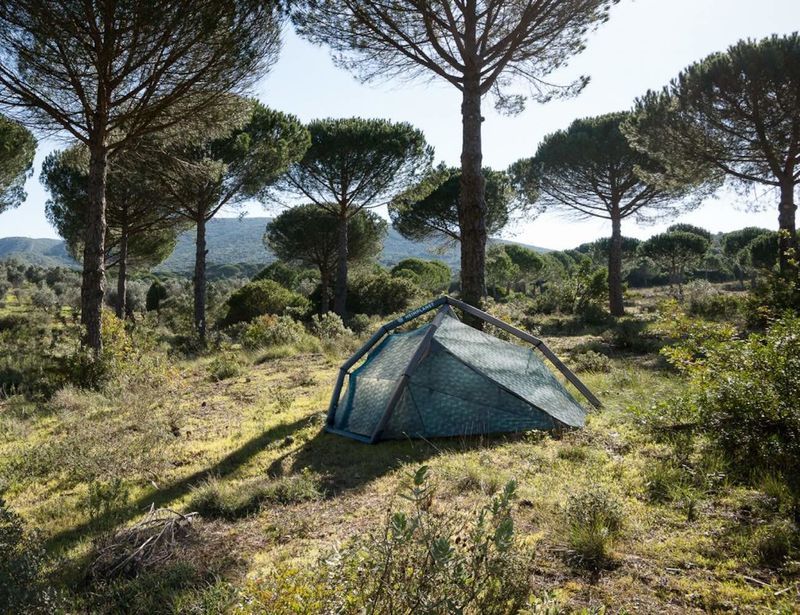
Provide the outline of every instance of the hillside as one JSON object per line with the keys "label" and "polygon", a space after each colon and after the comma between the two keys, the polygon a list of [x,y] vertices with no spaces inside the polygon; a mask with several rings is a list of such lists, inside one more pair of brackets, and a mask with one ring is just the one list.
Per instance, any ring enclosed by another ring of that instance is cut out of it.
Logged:
{"label": "hillside", "polygon": [[[274,255],[264,247],[262,239],[269,217],[221,218],[210,221],[207,233],[209,267],[244,264],[249,265],[264,265],[274,260]],[[13,258],[41,266],[59,266],[76,267],[77,263],[69,256],[62,240],[21,238],[0,238],[0,261]],[[409,257],[443,260],[453,269],[457,269],[459,265],[458,245],[441,251],[436,242],[415,242],[405,239],[390,226],[382,254],[379,259],[382,264],[389,266]],[[176,248],[170,257],[154,270],[164,273],[190,273],[193,268],[195,248],[193,230],[180,235]],[[541,248],[528,246],[538,251],[547,251]]]}
{"label": "hillside", "polygon": [[65,244],[62,240],[41,238],[9,237],[0,239],[0,261],[12,259],[12,258],[32,264],[45,267],[53,267],[58,266],[75,267],[76,263],[66,251]]}

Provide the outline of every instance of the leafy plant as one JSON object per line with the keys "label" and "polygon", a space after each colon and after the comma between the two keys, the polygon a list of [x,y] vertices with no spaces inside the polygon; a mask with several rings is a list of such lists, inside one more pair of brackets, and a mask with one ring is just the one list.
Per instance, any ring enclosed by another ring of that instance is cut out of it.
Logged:
{"label": "leafy plant", "polygon": [[314,604],[313,612],[365,612],[387,615],[392,613],[493,614],[517,613],[527,602],[529,563],[517,544],[511,510],[516,494],[516,485],[512,480],[481,509],[473,520],[465,525],[464,520],[454,511],[439,513],[435,510],[434,489],[429,480],[427,465],[408,475],[408,484],[401,495],[410,505],[410,509],[391,512],[381,531],[358,538],[347,548],[333,554],[309,571],[279,571],[277,575],[251,585],[238,608],[240,613],[292,613],[292,605]]}
{"label": "leafy plant", "polygon": [[243,345],[249,349],[257,349],[269,346],[290,345],[299,343],[307,334],[303,325],[289,316],[261,315],[246,325],[241,337]]}
{"label": "leafy plant", "polygon": [[239,376],[243,371],[243,361],[238,352],[232,349],[224,349],[215,356],[211,361],[208,368],[210,375],[213,380],[219,381]]}
{"label": "leafy plant", "polygon": [[345,326],[340,316],[332,312],[328,312],[322,315],[314,314],[311,319],[310,326],[311,333],[324,341],[334,341],[346,336],[352,336],[353,332]]}
{"label": "leafy plant", "polygon": [[259,316],[267,314],[282,315],[293,313],[305,313],[309,307],[309,301],[301,295],[283,287],[273,280],[263,279],[247,284],[232,294],[227,302],[228,311],[224,321],[227,324],[250,321]]}
{"label": "leafy plant", "polygon": [[565,506],[564,511],[569,546],[574,552],[579,563],[591,568],[600,567],[606,562],[609,556],[609,550],[614,539],[620,534],[623,524],[623,512],[621,503],[604,488],[598,486],[570,495]]}
{"label": "leafy plant", "polygon": [[42,581],[42,570],[46,562],[44,549],[35,536],[27,530],[21,517],[6,506],[6,502],[0,496],[0,613],[23,613],[38,607],[43,607],[46,596]]}

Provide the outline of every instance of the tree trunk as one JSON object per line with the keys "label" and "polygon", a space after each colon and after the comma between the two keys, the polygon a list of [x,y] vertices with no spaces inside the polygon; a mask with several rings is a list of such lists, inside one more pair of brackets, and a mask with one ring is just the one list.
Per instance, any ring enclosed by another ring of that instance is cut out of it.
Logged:
{"label": "tree trunk", "polygon": [[206,247],[206,220],[204,215],[200,215],[197,220],[196,235],[196,250],[194,276],[193,280],[194,284],[194,320],[196,332],[201,343],[205,345],[206,337],[206,258],[208,251]]}
{"label": "tree trunk", "polygon": [[781,233],[779,240],[780,258],[780,269],[782,274],[788,274],[797,267],[791,262],[798,259],[797,248],[797,237],[795,219],[797,207],[794,202],[794,184],[790,178],[781,182],[780,191],[781,195],[779,215],[779,229]]}
{"label": "tree trunk", "polygon": [[622,247],[621,220],[618,215],[612,215],[612,234],[609,249],[608,272],[609,296],[609,307],[611,315],[618,317],[624,315],[624,307],[622,281]]}
{"label": "tree trunk", "polygon": [[108,153],[105,131],[98,130],[99,135],[92,138],[89,146],[90,152],[90,161],[88,181],[88,206],[84,239],[83,265],[81,295],[81,322],[85,329],[84,344],[93,351],[97,358],[102,352],[102,339],[101,332],[102,306],[105,289],[105,240],[106,222],[105,218]]}
{"label": "tree trunk", "polygon": [[323,314],[327,313],[330,309],[330,298],[329,294],[330,290],[330,274],[327,268],[320,268],[321,284],[320,307],[320,313]]}
{"label": "tree trunk", "polygon": [[334,312],[344,319],[346,315],[347,283],[348,271],[348,221],[346,215],[339,218],[338,239],[337,268],[334,302]]}
{"label": "tree trunk", "polygon": [[[462,110],[463,140],[462,144],[459,210],[459,221],[461,240],[461,297],[467,303],[480,308],[482,297],[486,294],[485,277],[485,250],[487,237],[486,222],[485,181],[482,170],[482,150],[481,135],[482,125],[480,89],[477,80],[467,80],[463,93]],[[477,319],[472,318],[467,321],[474,326],[478,325]]]}
{"label": "tree trunk", "polygon": [[127,309],[127,298],[126,294],[127,288],[127,269],[128,247],[128,235],[127,228],[123,224],[120,240],[118,260],[117,302],[116,307],[116,316],[121,319],[125,318]]}

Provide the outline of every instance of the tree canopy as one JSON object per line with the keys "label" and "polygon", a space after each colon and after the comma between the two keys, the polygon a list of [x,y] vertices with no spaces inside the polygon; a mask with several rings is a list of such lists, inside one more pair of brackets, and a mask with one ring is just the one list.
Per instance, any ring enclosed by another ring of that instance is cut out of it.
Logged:
{"label": "tree canopy", "polygon": [[338,219],[338,262],[334,303],[334,312],[343,316],[346,308],[348,261],[347,220],[362,210],[386,205],[399,195],[425,180],[432,171],[433,149],[428,145],[422,132],[407,123],[397,123],[376,119],[348,118],[315,120],[307,126],[311,139],[311,145],[303,157],[292,164],[277,186],[280,192],[307,200]]}
{"label": "tree canopy", "polygon": [[714,175],[724,177],[738,185],[764,184],[779,191],[779,227],[787,233],[781,240],[781,268],[785,273],[792,265],[791,251],[797,249],[794,191],[800,180],[800,33],[785,36],[776,36],[758,41],[741,41],[724,52],[713,54],[685,69],[660,92],[650,92],[636,101],[636,112],[627,129],[635,145],[658,159],[665,167],[656,180]]}
{"label": "tree canopy", "polygon": [[[321,312],[328,312],[330,303],[330,288],[338,258],[338,217],[312,203],[291,208],[283,212],[268,224],[264,237],[265,244],[282,260],[290,263],[317,268],[320,274],[321,286]],[[372,258],[380,252],[388,224],[375,213],[368,211],[362,211],[348,218],[348,244],[347,249],[348,259],[353,262]]]}
{"label": "tree canopy", "polygon": [[709,241],[694,233],[682,231],[674,231],[658,234],[653,236],[641,244],[640,251],[643,256],[651,259],[669,273],[670,279],[670,285],[676,285],[681,292],[685,272],[689,268],[697,265],[701,262],[709,247]]}
{"label": "tree canopy", "polygon": [[588,81],[583,76],[565,87],[555,87],[547,77],[566,62],[569,57],[583,50],[586,34],[595,25],[607,19],[609,8],[616,0],[480,0],[454,3],[429,0],[412,0],[403,4],[387,0],[301,0],[294,4],[292,16],[300,34],[313,42],[330,45],[338,64],[354,72],[365,81],[399,76],[443,79],[461,92],[462,140],[459,224],[461,240],[461,298],[478,306],[485,291],[484,269],[487,234],[487,209],[482,164],[482,129],[481,98],[491,92],[500,108],[510,112],[519,112],[524,104],[525,96],[509,92],[509,87],[520,80],[528,84],[534,99],[545,101],[556,95],[566,96],[577,93]]}
{"label": "tree canopy", "polygon": [[137,0],[110,2],[6,0],[0,4],[0,104],[16,118],[44,130],[65,133],[88,147],[90,154],[87,216],[85,225],[81,317],[85,330],[84,342],[99,356],[102,350],[101,309],[105,286],[105,235],[106,182],[108,159],[146,134],[160,131],[182,120],[195,120],[220,98],[247,88],[265,72],[278,53],[279,20],[276,3],[258,0],[197,0],[192,2]]}
{"label": "tree canopy", "polygon": [[[118,266],[118,283],[116,305],[118,317],[124,317],[128,266],[149,268],[158,264],[168,257],[174,249],[180,227],[175,215],[158,205],[159,196],[150,190],[143,176],[145,170],[137,156],[123,153],[110,166],[107,188],[105,257],[107,266]],[[80,260],[83,250],[84,232],[88,203],[88,177],[89,155],[85,146],[79,144],[50,154],[43,163],[41,180],[50,194],[46,207],[47,218],[65,240],[68,251],[76,260]]]}
{"label": "tree canopy", "polygon": [[[461,241],[461,234],[459,222],[461,172],[457,169],[444,169],[436,176],[441,183],[431,191],[414,189],[400,195],[389,204],[389,214],[395,229],[406,238],[416,241],[428,239],[438,239],[446,241]],[[503,230],[509,222],[514,208],[515,195],[507,173],[486,168],[482,171],[485,179],[485,198],[487,211],[486,222],[487,233],[491,236]]]}
{"label": "tree canopy", "polygon": [[4,211],[18,206],[25,198],[24,184],[31,171],[36,147],[36,142],[31,132],[20,124],[0,114],[0,214]]}
{"label": "tree canopy", "polygon": [[674,232],[685,232],[697,235],[705,239],[710,242],[712,239],[712,233],[709,231],[701,227],[687,223],[678,223],[669,226],[666,231],[667,233]]}
{"label": "tree canopy", "polygon": [[276,181],[290,164],[302,157],[309,145],[309,134],[295,117],[268,108],[257,101],[242,99],[227,102],[221,110],[232,112],[227,120],[220,119],[212,126],[208,126],[189,139],[173,141],[170,134],[141,149],[150,162],[148,174],[154,190],[162,195],[163,206],[196,227],[195,284],[195,327],[200,338],[205,339],[206,267],[206,223],[225,207],[235,207],[256,196],[263,194],[269,184]]}
{"label": "tree canopy", "polygon": [[536,190],[540,192],[539,201],[543,207],[579,218],[595,217],[610,220],[612,225],[611,241],[608,256],[609,300],[611,314],[618,316],[624,313],[621,272],[622,246],[621,221],[629,217],[635,217],[642,222],[672,213],[680,206],[689,207],[700,201],[687,199],[697,187],[691,183],[660,186],[643,178],[643,172],[657,172],[661,165],[648,155],[632,148],[619,127],[630,117],[628,113],[623,112],[576,120],[565,130],[558,131],[545,137],[533,158],[517,161],[510,169],[515,184],[525,191]]}
{"label": "tree canopy", "polygon": [[391,272],[393,276],[399,276],[406,277],[422,288],[429,292],[436,293],[444,291],[448,288],[451,280],[451,272],[449,267],[443,262],[434,260],[425,260],[417,258],[407,258],[402,260],[392,268]]}

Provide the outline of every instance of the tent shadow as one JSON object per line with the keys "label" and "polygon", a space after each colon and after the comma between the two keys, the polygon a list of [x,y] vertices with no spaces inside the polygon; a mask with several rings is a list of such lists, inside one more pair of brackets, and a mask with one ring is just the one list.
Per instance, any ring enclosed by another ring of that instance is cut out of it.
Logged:
{"label": "tent shadow", "polygon": [[325,489],[329,497],[335,497],[346,492],[361,489],[375,480],[404,466],[422,464],[431,459],[442,455],[494,447],[523,438],[523,434],[480,435],[444,438],[424,439],[387,440],[371,445],[320,430],[316,435],[299,449],[288,453],[274,462],[269,469],[269,474],[275,477],[294,474],[307,469],[322,476]]}
{"label": "tent shadow", "polygon": [[84,522],[53,535],[47,542],[48,548],[56,550],[70,547],[88,534],[94,534],[97,527],[103,527],[112,522],[116,525],[131,521],[153,506],[160,508],[186,495],[199,483],[211,477],[224,478],[234,472],[271,443],[285,438],[307,427],[310,419],[305,417],[291,423],[282,423],[252,438],[208,467],[197,471],[166,486],[148,491],[123,509],[110,510],[92,521]]}

